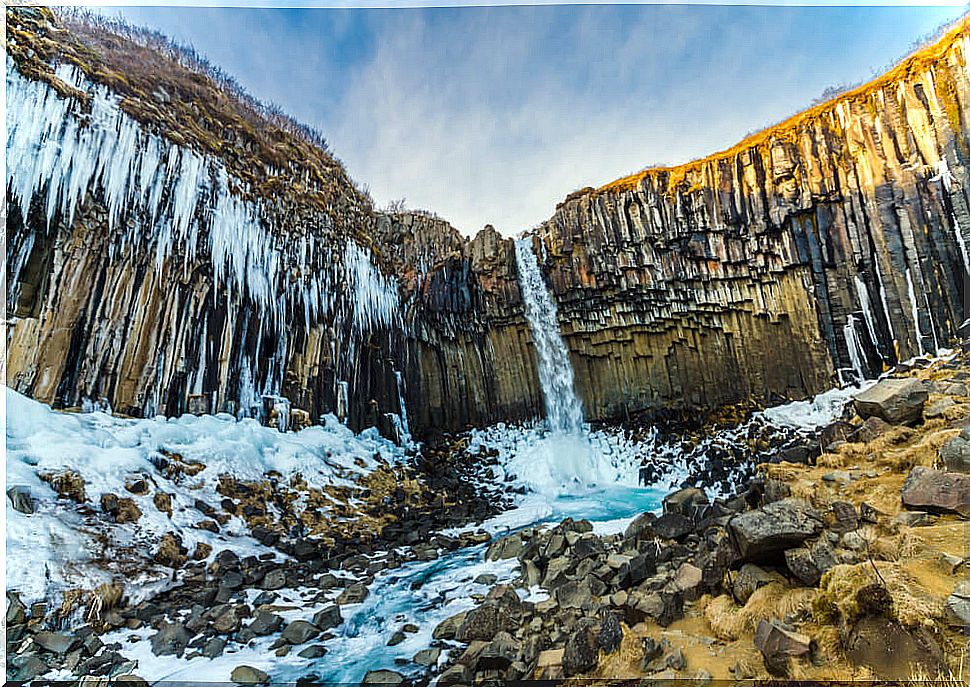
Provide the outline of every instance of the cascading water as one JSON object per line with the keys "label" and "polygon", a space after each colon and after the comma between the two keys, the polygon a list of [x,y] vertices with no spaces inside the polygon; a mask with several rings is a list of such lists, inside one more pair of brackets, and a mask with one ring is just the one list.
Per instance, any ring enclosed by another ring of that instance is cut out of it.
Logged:
{"label": "cascading water", "polygon": [[539,378],[545,406],[547,424],[551,433],[580,434],[583,428],[583,415],[582,406],[574,390],[574,376],[567,349],[560,333],[557,308],[543,281],[536,257],[531,248],[531,239],[522,238],[515,241],[515,253],[519,276],[519,283],[539,362]]}

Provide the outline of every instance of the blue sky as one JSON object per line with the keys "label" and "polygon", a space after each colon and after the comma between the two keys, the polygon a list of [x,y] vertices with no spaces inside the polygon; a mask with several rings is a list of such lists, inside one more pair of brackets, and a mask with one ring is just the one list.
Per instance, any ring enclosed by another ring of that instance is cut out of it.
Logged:
{"label": "blue sky", "polygon": [[866,80],[909,50],[912,42],[962,11],[960,7],[803,7],[671,5],[574,5],[403,9],[269,9],[197,7],[114,7],[102,11],[153,27],[197,48],[259,98],[277,103],[291,115],[320,129],[357,183],[368,186],[378,205],[404,197],[410,207],[433,210],[469,235],[490,222],[505,234],[517,233],[547,219],[563,196],[584,185],[596,186],[651,164],[681,162],[730,146],[748,132],[780,120],[806,106],[828,86]]}

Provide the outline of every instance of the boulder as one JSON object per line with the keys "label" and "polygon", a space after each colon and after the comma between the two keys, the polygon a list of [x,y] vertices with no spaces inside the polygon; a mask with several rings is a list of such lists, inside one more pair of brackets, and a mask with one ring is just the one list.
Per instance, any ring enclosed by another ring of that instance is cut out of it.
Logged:
{"label": "boulder", "polygon": [[33,640],[35,644],[48,651],[58,654],[65,654],[72,648],[77,641],[77,638],[69,634],[60,632],[45,632],[35,634]]}
{"label": "boulder", "polygon": [[291,645],[299,645],[305,643],[319,634],[320,630],[316,626],[309,622],[304,620],[295,620],[287,625],[281,634],[281,638]]}
{"label": "boulder", "polygon": [[525,546],[521,532],[509,536],[494,540],[487,549],[486,554],[486,560],[490,561],[517,558],[523,551]]}
{"label": "boulder", "polygon": [[328,650],[323,644],[314,644],[305,648],[298,653],[298,657],[308,659],[315,659],[320,658],[327,654]]}
{"label": "boulder", "polygon": [[673,578],[668,584],[666,588],[671,591],[681,593],[686,601],[693,601],[700,597],[702,590],[702,581],[703,577],[701,569],[689,563],[683,563],[677,570]]}
{"label": "boulder", "polygon": [[651,512],[647,512],[637,516],[625,530],[623,537],[625,541],[633,542],[651,540],[656,536],[653,526],[657,518],[655,514]]}
{"label": "boulder", "polygon": [[947,615],[951,625],[966,628],[970,628],[970,582],[965,581],[959,584],[953,592],[948,597],[946,603]]}
{"label": "boulder", "polygon": [[427,667],[436,666],[441,653],[441,649],[437,647],[431,647],[433,648],[424,649],[419,651],[413,656],[412,660],[415,664]]}
{"label": "boulder", "polygon": [[891,425],[879,417],[869,417],[852,433],[851,440],[855,442],[866,443],[870,442],[891,429]]}
{"label": "boulder", "polygon": [[261,585],[259,586],[263,589],[273,591],[281,589],[286,585],[286,578],[284,570],[280,569],[275,569],[268,572],[264,577]]}
{"label": "boulder", "polygon": [[745,563],[735,576],[732,588],[733,595],[740,604],[746,604],[751,595],[759,588],[773,582],[784,582],[784,578],[774,572],[769,572],[754,564]]}
{"label": "boulder", "polygon": [[28,487],[18,485],[10,487],[7,491],[7,495],[15,511],[26,514],[32,514],[34,511],[34,503]]}
{"label": "boulder", "polygon": [[691,487],[681,489],[670,494],[663,499],[663,513],[673,513],[696,519],[700,514],[709,504],[709,500],[705,492],[700,489]]}
{"label": "boulder", "polygon": [[570,635],[564,647],[562,659],[562,666],[565,677],[570,677],[577,674],[588,672],[598,664],[599,648],[596,634],[593,630],[592,626],[589,622],[581,624],[579,628]]}
{"label": "boulder", "polygon": [[253,635],[260,636],[264,636],[272,634],[278,631],[282,625],[283,621],[282,617],[266,610],[259,610],[247,627]]}
{"label": "boulder", "polygon": [[404,676],[394,671],[383,669],[381,670],[372,670],[367,672],[361,682],[361,685],[401,685],[404,681]]}
{"label": "boulder", "polygon": [[503,608],[497,603],[493,601],[487,601],[477,608],[470,610],[464,620],[455,632],[455,639],[462,642],[470,642],[474,640],[490,641],[499,631],[514,632],[517,627],[516,621],[507,609]]}
{"label": "boulder", "polygon": [[322,631],[325,631],[340,625],[343,621],[340,611],[339,606],[332,604],[317,612],[312,619],[312,623]]}
{"label": "boulder", "polygon": [[963,517],[970,517],[970,476],[961,473],[945,472],[921,466],[913,468],[904,483],[901,496],[903,505],[907,508],[939,513],[956,513]]}
{"label": "boulder", "polygon": [[951,439],[942,446],[939,451],[939,457],[945,466],[947,471],[963,473],[970,473],[970,432],[966,428],[960,435]]}
{"label": "boulder", "polygon": [[605,653],[610,654],[616,651],[619,647],[623,638],[623,633],[621,624],[616,615],[612,612],[607,611],[603,616],[597,635],[597,644]]}
{"label": "boulder", "polygon": [[248,685],[265,684],[269,682],[269,675],[265,672],[254,667],[246,665],[240,665],[233,669],[230,676],[231,681],[236,684]]}
{"label": "boulder", "polygon": [[444,620],[435,627],[432,634],[433,639],[454,639],[459,628],[464,622],[470,611],[463,611]]}
{"label": "boulder", "polygon": [[498,632],[482,651],[477,662],[477,670],[497,670],[504,671],[517,659],[520,648],[519,644],[508,632]]}
{"label": "boulder", "polygon": [[822,529],[823,518],[807,501],[795,498],[787,498],[766,505],[759,509],[743,513],[733,519],[730,524],[742,558],[750,561],[766,559],[786,549],[798,546],[807,539],[818,534]]}
{"label": "boulder", "polygon": [[806,635],[791,631],[785,628],[776,620],[771,621],[761,620],[758,625],[755,633],[754,642],[756,647],[763,655],[766,667],[772,675],[783,677],[788,676],[791,659],[807,656],[811,649],[811,638]]}
{"label": "boulder", "polygon": [[189,632],[182,623],[162,623],[157,633],[150,638],[152,653],[158,656],[169,655],[175,655],[181,657],[186,646],[192,637],[192,633]]}
{"label": "boulder", "polygon": [[221,637],[214,637],[206,642],[202,649],[202,655],[207,658],[213,659],[222,655],[225,649],[227,642],[225,638]]}
{"label": "boulder", "polygon": [[368,588],[362,583],[354,583],[347,587],[336,599],[336,603],[340,605],[345,605],[361,603],[366,599],[369,594]]}
{"label": "boulder", "polygon": [[921,419],[924,405],[928,398],[928,389],[922,381],[914,378],[903,378],[899,379],[884,379],[866,390],[854,396],[855,411],[864,419],[877,417],[891,424],[904,424],[915,423]]}
{"label": "boulder", "polygon": [[440,674],[436,682],[439,687],[446,687],[450,685],[469,683],[470,673],[468,667],[461,663],[457,663],[444,671]]}
{"label": "boulder", "polygon": [[680,539],[694,530],[694,522],[689,518],[683,515],[676,513],[666,513],[658,518],[653,524],[653,528],[657,535],[665,539],[669,539],[673,540]]}

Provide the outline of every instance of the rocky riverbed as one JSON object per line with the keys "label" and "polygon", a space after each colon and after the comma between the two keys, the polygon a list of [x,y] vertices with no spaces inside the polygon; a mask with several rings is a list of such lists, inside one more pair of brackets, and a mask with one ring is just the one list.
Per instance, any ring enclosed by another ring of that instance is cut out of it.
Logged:
{"label": "rocky riverbed", "polygon": [[[963,586],[965,517],[970,515],[970,396],[970,363],[962,350],[947,358],[904,365],[846,407],[843,417],[821,425],[826,401],[753,415],[725,413],[661,438],[634,421],[623,431],[592,431],[589,441],[612,469],[656,483],[661,490],[578,491],[536,507],[537,483],[513,457],[544,440],[539,429],[501,427],[443,440],[438,446],[365,461],[347,481],[328,486],[284,470],[231,478],[189,456],[157,452],[150,471],[127,474],[116,492],[104,493],[92,475],[62,470],[39,471],[50,498],[37,486],[9,485],[8,507],[27,522],[54,508],[81,521],[114,559],[91,563],[115,575],[99,586],[70,586],[46,597],[8,591],[8,679],[76,679],[83,675],[139,681],[212,678],[244,684],[277,680],[460,684],[490,680],[639,677],[712,679],[876,677],[898,679],[958,668],[970,592]],[[180,526],[124,549],[121,534],[150,526],[159,515]],[[137,567],[155,572],[154,587],[135,585]]]}

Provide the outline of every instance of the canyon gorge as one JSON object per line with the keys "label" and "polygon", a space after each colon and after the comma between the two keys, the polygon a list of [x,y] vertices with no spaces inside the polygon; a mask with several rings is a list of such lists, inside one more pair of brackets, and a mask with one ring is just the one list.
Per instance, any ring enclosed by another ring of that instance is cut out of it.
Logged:
{"label": "canyon gorge", "polygon": [[570,192],[538,227],[486,227],[468,237],[433,212],[377,209],[316,132],[245,94],[227,75],[164,38],[95,16],[37,7],[6,8],[7,679],[179,681],[448,685],[569,677],[683,679],[902,679],[949,674],[967,648],[961,634],[970,623],[970,583],[958,583],[970,556],[957,541],[970,511],[970,194],[970,20],[966,16],[887,72],[706,157]]}

